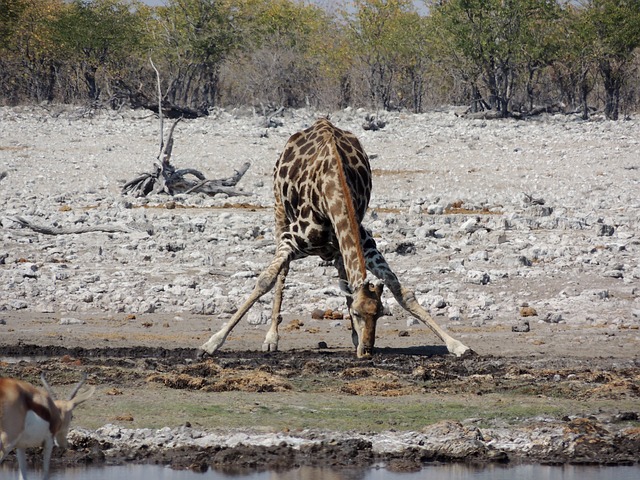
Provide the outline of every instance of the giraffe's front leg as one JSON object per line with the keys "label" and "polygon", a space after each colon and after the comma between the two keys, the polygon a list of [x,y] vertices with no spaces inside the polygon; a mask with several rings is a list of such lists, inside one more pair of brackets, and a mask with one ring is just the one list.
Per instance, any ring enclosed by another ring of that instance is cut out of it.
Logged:
{"label": "giraffe's front leg", "polygon": [[278,346],[279,338],[278,327],[282,321],[282,317],[279,315],[275,318],[276,319],[272,318],[270,327],[268,331],[262,346],[262,350],[265,352],[274,352],[278,351]]}
{"label": "giraffe's front leg", "polygon": [[198,356],[202,356],[206,354],[211,354],[218,350],[224,343],[229,334],[258,299],[273,288],[281,271],[289,262],[289,258],[290,250],[283,249],[276,256],[270,265],[261,273],[251,294],[249,297],[232,317],[228,323],[224,326],[205,343],[201,346]]}
{"label": "giraffe's front leg", "polygon": [[471,351],[471,349],[458,340],[449,335],[436,323],[428,312],[417,301],[413,292],[402,287],[400,287],[402,302],[396,297],[401,305],[415,317],[422,321],[426,325],[439,337],[444,341],[449,352],[459,357]]}
{"label": "giraffe's front leg", "polygon": [[231,329],[227,329],[223,327],[220,331],[210,337],[204,344],[200,346],[201,355],[206,354],[211,355],[221,347],[224,343]]}
{"label": "giraffe's front leg", "polygon": [[441,340],[445,342],[448,351],[458,357],[470,351],[470,348],[452,337],[447,333],[436,323],[428,312],[417,301],[413,292],[401,286],[394,274],[395,282],[391,281],[389,288],[393,293],[395,298],[401,306],[415,317],[421,321],[435,333]]}
{"label": "giraffe's front leg", "polygon": [[448,334],[436,323],[428,312],[418,303],[413,292],[403,287],[395,274],[389,266],[381,253],[377,250],[375,241],[368,231],[361,229],[365,247],[365,256],[367,264],[367,269],[371,271],[374,275],[381,279],[393,294],[397,302],[407,311],[421,321],[435,333],[442,341],[444,341],[449,352],[457,356],[461,356],[468,352],[472,352],[472,350],[461,342],[455,339]]}
{"label": "giraffe's front leg", "polygon": [[263,351],[268,352],[274,352],[278,350],[279,335],[278,328],[282,320],[280,313],[286,276],[288,273],[289,268],[287,263],[283,268],[278,277],[274,293],[274,296],[271,319],[271,324],[264,341],[262,348]]}
{"label": "giraffe's front leg", "polygon": [[[347,305],[349,305],[351,297],[353,293],[349,284],[343,260],[341,256],[334,259],[334,265],[337,271],[339,279],[339,288],[345,293],[346,297]],[[360,340],[363,336],[362,325],[352,317],[350,312],[351,326],[351,336],[352,342],[357,352],[360,345]]]}

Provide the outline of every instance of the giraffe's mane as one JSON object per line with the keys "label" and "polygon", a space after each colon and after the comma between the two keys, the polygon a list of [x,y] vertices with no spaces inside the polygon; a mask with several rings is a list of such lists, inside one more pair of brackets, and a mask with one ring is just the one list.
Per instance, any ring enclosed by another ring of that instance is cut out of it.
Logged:
{"label": "giraffe's mane", "polygon": [[330,140],[331,149],[335,158],[338,168],[338,176],[341,188],[345,201],[350,232],[354,239],[358,260],[358,265],[363,282],[366,278],[366,265],[360,236],[359,223],[356,216],[353,198],[346,179],[344,166],[341,155],[332,136]]}

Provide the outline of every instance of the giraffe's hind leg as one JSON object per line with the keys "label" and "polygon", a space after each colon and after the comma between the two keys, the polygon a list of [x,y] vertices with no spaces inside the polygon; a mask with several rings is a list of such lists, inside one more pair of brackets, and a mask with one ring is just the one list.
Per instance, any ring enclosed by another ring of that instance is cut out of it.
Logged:
{"label": "giraffe's hind leg", "polygon": [[211,354],[219,349],[224,343],[229,334],[258,299],[271,290],[274,286],[282,270],[287,269],[292,257],[292,251],[287,247],[279,248],[276,255],[269,266],[260,274],[253,290],[249,297],[227,323],[205,343],[200,348],[199,356],[206,354]]}
{"label": "giraffe's hind leg", "polygon": [[363,241],[367,269],[373,273],[376,277],[380,278],[393,294],[397,302],[406,310],[432,330],[442,341],[444,341],[449,352],[459,357],[464,354],[472,350],[461,342],[453,338],[447,333],[435,322],[431,316],[419,303],[416,299],[414,292],[402,286],[394,272],[390,268],[382,254],[377,249],[375,241],[369,232],[364,229],[360,229]]}
{"label": "giraffe's hind leg", "polygon": [[290,266],[287,263],[282,269],[278,276],[275,288],[271,319],[271,326],[265,338],[262,349],[266,352],[273,352],[278,350],[279,335],[278,328],[282,320],[280,313],[281,309],[285,280]]}

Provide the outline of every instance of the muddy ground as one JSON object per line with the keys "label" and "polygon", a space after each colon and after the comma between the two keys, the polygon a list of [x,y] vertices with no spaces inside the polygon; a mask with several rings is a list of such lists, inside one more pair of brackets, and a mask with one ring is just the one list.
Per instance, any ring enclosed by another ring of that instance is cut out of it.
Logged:
{"label": "muddy ground", "polygon": [[[94,399],[78,409],[69,451],[54,453],[54,465],[157,463],[203,471],[211,467],[224,470],[292,468],[298,466],[362,467],[381,463],[393,470],[414,470],[429,462],[506,462],[632,464],[640,461],[640,361],[636,353],[624,345],[626,337],[633,338],[634,331],[622,331],[613,336],[603,331],[590,333],[616,343],[617,355],[591,357],[578,341],[567,356],[545,354],[548,343],[562,342],[571,347],[571,330],[556,325],[557,335],[542,324],[536,334],[516,336],[521,354],[499,355],[498,344],[514,337],[512,332],[486,332],[484,336],[467,335],[464,340],[479,352],[462,359],[449,355],[425,330],[398,331],[390,324],[380,330],[379,348],[371,360],[357,360],[352,349],[340,344],[333,329],[308,329],[299,318],[284,324],[284,351],[273,353],[234,348],[234,338],[241,345],[255,337],[256,347],[265,329],[245,326],[215,358],[197,359],[195,349],[184,347],[166,348],[168,340],[152,336],[150,320],[127,317],[118,333],[99,328],[99,319],[92,319],[91,339],[74,337],[71,329],[56,337],[57,324],[44,318],[30,322],[34,330],[14,334],[13,343],[4,337],[0,350],[2,374],[37,381],[43,371],[62,396],[85,371],[98,389]],[[154,347],[130,341],[145,331]],[[39,462],[38,451],[30,459]]]}

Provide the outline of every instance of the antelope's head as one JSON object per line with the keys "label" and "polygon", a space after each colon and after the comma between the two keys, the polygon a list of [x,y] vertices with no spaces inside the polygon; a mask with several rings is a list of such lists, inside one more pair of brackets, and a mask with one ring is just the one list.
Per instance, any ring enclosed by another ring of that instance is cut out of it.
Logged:
{"label": "antelope's head", "polygon": [[71,421],[73,417],[73,412],[74,408],[89,399],[95,393],[95,385],[80,392],[81,387],[83,386],[87,378],[86,373],[83,378],[74,388],[67,400],[57,400],[51,388],[45,378],[43,373],[41,376],[41,380],[48,394],[54,402],[60,413],[57,428],[53,428],[55,442],[59,447],[64,448],[68,447],[67,437]]}

